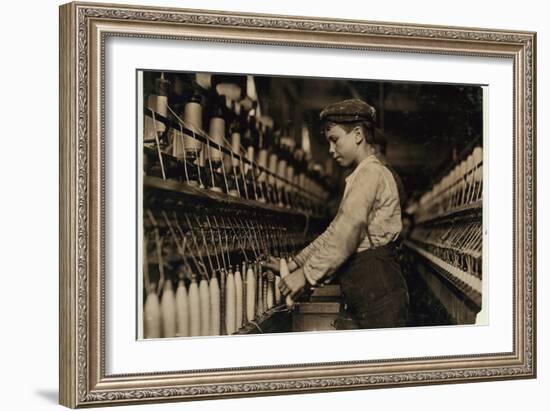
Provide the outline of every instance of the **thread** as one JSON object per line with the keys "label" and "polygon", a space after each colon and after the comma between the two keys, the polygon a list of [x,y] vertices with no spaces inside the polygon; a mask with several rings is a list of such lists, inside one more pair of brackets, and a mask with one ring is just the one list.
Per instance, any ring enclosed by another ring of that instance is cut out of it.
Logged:
{"label": "thread", "polygon": [[[263,149],[259,150],[258,161],[259,166],[263,168],[267,168],[268,154],[267,150]],[[262,171],[261,171],[259,176],[258,178],[258,182],[262,183],[266,181],[266,173]]]}
{"label": "thread", "polygon": [[269,164],[268,168],[271,174],[268,177],[268,183],[272,185],[276,184],[275,183],[275,176],[274,176],[277,172],[277,161],[278,159],[276,154],[272,152],[269,157]]}
{"label": "thread", "polygon": [[[209,130],[209,134],[213,141],[220,146],[223,146],[224,142],[225,130],[225,122],[223,118],[219,117],[212,117],[210,121]],[[218,163],[223,159],[223,153],[212,145],[209,145],[210,155],[211,161]]]}
{"label": "thread", "polygon": [[[241,139],[241,134],[237,132],[233,132],[231,135],[231,149],[233,153],[240,153]],[[238,158],[233,156],[232,159],[232,167],[235,168],[239,167],[239,160]]]}
{"label": "thread", "polygon": [[[192,100],[185,105],[183,115],[184,121],[189,129],[197,134],[202,128],[202,105],[198,101]],[[184,136],[184,146],[186,151],[193,153],[202,151],[202,143],[195,138],[193,134],[186,133]]]}
{"label": "thread", "polygon": [[284,179],[286,175],[287,169],[287,163],[285,159],[281,159],[278,164],[277,167],[277,175],[281,178],[276,181],[277,188],[284,188],[285,182],[284,184]]}

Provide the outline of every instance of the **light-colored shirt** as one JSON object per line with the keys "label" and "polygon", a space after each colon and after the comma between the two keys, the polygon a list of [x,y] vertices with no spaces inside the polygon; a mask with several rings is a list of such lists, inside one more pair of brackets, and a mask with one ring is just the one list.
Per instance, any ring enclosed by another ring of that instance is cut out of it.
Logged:
{"label": "light-colored shirt", "polygon": [[370,155],[356,166],[355,170],[346,178],[346,187],[336,216],[327,229],[316,239],[299,253],[294,259],[295,263],[303,268],[304,274],[309,283],[316,286],[320,281],[328,282],[337,269],[354,253],[385,245],[397,238],[402,228],[399,195],[395,180],[392,174],[374,155]]}

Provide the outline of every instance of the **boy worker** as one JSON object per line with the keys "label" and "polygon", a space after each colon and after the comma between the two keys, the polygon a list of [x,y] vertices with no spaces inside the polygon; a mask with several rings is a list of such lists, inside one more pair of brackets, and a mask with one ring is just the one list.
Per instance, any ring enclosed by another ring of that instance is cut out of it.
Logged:
{"label": "boy worker", "polygon": [[409,299],[407,287],[394,253],[394,243],[402,229],[399,195],[395,180],[391,172],[377,159],[373,145],[373,125],[375,118],[375,109],[359,98],[339,102],[328,106],[320,113],[323,129],[330,146],[329,152],[340,166],[354,168],[353,172],[347,177],[345,191],[336,216],[324,233],[299,253],[289,264],[290,274],[281,280],[279,287],[283,295],[297,296],[306,285],[318,285],[329,281],[336,275],[341,287],[347,321],[342,321],[344,312],[336,322],[337,329],[398,327],[406,325]]}

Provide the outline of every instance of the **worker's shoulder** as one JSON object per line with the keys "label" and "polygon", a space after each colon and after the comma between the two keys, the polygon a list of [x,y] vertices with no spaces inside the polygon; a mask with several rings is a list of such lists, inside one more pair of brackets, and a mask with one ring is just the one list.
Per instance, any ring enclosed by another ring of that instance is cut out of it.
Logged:
{"label": "worker's shoulder", "polygon": [[374,159],[361,165],[361,166],[357,171],[357,175],[363,177],[361,178],[366,178],[370,177],[371,178],[378,177],[382,176],[387,169],[378,159]]}
{"label": "worker's shoulder", "polygon": [[387,166],[380,162],[381,161],[375,160],[377,161],[371,161],[365,164],[357,171],[357,175],[355,179],[355,184],[360,185],[367,185],[372,186],[373,184],[377,185],[380,184],[385,185],[390,181],[394,181],[393,173]]}

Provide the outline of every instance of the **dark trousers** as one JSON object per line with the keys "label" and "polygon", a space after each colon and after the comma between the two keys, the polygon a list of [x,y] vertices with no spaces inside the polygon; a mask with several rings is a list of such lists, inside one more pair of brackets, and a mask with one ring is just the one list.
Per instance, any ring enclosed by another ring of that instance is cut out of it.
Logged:
{"label": "dark trousers", "polygon": [[355,329],[401,327],[407,324],[409,301],[409,296],[407,286],[396,258],[396,251],[393,243],[388,245],[354,254],[348,260],[341,268],[338,275],[343,296],[344,304],[335,323],[335,329]]}

